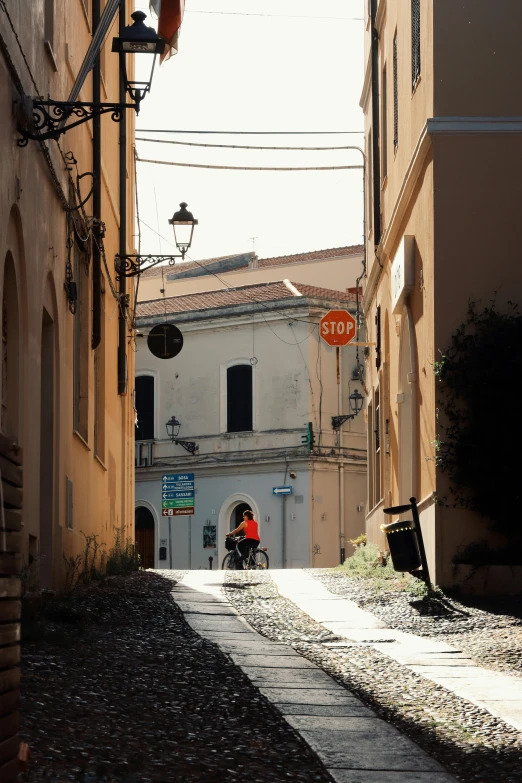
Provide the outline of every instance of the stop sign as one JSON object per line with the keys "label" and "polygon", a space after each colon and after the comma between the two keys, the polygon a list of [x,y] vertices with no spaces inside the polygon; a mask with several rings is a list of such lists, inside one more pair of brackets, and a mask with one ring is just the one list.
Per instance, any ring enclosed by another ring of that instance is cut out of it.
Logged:
{"label": "stop sign", "polygon": [[354,339],[356,332],[356,322],[354,317],[346,310],[331,310],[320,320],[320,336],[329,346],[344,346]]}

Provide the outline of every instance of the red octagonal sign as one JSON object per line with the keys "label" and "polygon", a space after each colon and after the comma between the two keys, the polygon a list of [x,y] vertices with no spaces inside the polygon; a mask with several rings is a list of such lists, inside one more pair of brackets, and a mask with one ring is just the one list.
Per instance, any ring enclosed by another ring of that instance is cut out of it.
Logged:
{"label": "red octagonal sign", "polygon": [[351,342],[354,338],[356,333],[356,322],[354,317],[346,310],[331,310],[320,320],[320,336],[329,346],[344,346]]}

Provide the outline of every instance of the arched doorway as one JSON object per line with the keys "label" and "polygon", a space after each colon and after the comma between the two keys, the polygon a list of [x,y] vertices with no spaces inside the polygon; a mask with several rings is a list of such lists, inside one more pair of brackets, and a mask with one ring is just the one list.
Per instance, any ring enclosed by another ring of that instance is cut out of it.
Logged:
{"label": "arched doorway", "polygon": [[255,519],[260,522],[258,506],[254,499],[247,495],[242,493],[235,493],[227,498],[221,507],[218,519],[218,550],[216,554],[220,564],[226,552],[224,545],[226,534],[236,527],[242,519],[242,515],[245,510],[250,509],[253,511]]}
{"label": "arched doorway", "polygon": [[135,541],[136,551],[140,558],[140,564],[143,569],[154,568],[154,519],[153,515],[149,509],[143,506],[138,506],[135,510]]}
{"label": "arched doorway", "polygon": [[55,428],[55,326],[51,315],[44,307],[42,316],[41,347],[40,425],[40,554],[41,558],[40,571],[41,586],[50,589],[53,585],[54,547],[54,498]]}
{"label": "arched doorway", "polygon": [[242,502],[237,505],[233,509],[230,515],[230,530],[234,530],[243,520],[243,513],[248,510],[252,510],[250,504]]}

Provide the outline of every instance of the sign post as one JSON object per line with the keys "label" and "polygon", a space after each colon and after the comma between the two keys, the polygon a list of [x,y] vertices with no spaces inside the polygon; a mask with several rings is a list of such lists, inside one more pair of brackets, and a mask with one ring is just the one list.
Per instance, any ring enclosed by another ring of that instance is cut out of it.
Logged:
{"label": "sign post", "polygon": [[331,310],[320,320],[319,327],[320,336],[328,345],[333,347],[344,346],[350,343],[356,337],[356,321],[353,315],[346,310]]}

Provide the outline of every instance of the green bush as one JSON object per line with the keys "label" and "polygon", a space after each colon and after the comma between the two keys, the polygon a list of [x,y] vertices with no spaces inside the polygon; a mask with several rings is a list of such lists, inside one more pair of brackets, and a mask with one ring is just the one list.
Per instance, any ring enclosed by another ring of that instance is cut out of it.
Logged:
{"label": "green bush", "polygon": [[382,564],[379,560],[380,551],[374,544],[368,543],[358,545],[355,549],[354,554],[345,560],[344,564],[338,568],[355,578],[362,578],[397,579],[399,575],[394,571],[390,558],[387,559],[386,564]]}
{"label": "green bush", "polygon": [[135,549],[135,545],[129,538],[125,538],[123,526],[118,528],[114,528],[115,534],[114,546],[109,550],[106,560],[106,575],[125,575],[138,570],[140,566],[140,558]]}

